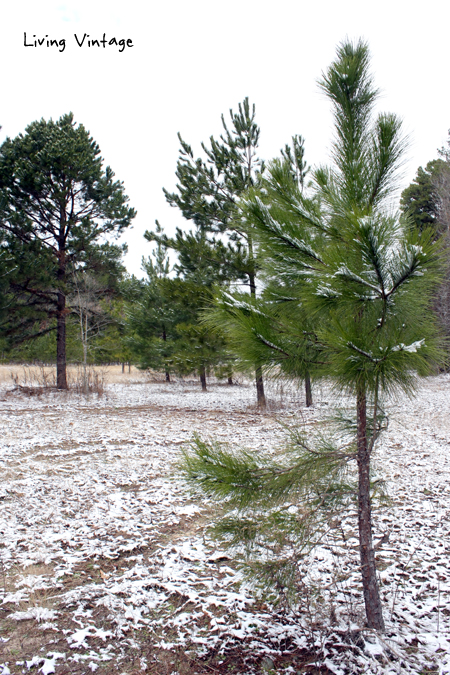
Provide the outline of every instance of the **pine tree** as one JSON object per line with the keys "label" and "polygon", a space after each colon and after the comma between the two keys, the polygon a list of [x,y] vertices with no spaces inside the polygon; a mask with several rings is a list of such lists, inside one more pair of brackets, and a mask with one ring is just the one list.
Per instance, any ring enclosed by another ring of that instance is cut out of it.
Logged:
{"label": "pine tree", "polygon": [[[315,333],[321,348],[323,376],[331,377],[336,387],[355,395],[355,419],[350,425],[352,440],[341,431],[340,444],[298,435],[289,454],[277,461],[243,452],[234,454],[199,441],[186,456],[184,468],[188,478],[211,494],[228,498],[229,504],[245,512],[239,517],[223,522],[221,530],[248,547],[266,536],[285,541],[300,547],[314,541],[315,522],[353,494],[357,502],[360,562],[367,626],[383,631],[384,623],[374,557],[371,508],[373,489],[370,478],[372,453],[382,428],[380,398],[394,390],[413,391],[416,373],[427,374],[441,356],[435,327],[427,314],[438,274],[438,256],[431,232],[419,232],[393,214],[391,200],[404,145],[399,118],[385,113],[373,119],[373,107],[378,95],[369,72],[369,47],[361,41],[356,44],[345,42],[339,46],[336,57],[319,84],[333,104],[336,134],[332,147],[333,165],[315,170],[316,200],[280,190],[278,203],[266,203],[256,195],[248,200],[263,263],[282,279],[303,279],[302,298],[307,315],[314,316]],[[303,516],[289,518],[284,507],[296,500]],[[348,467],[357,465],[357,484],[353,493],[348,477]],[[274,182],[284,165],[274,164],[269,168]],[[259,506],[259,519],[245,519]],[[298,564],[295,555],[290,564]]]}
{"label": "pine tree", "polygon": [[[186,312],[174,302],[173,289],[176,282],[170,279],[171,266],[166,247],[162,242],[158,241],[157,247],[148,258],[142,258],[142,267],[148,276],[145,282],[141,282],[138,292],[133,294],[126,313],[126,343],[141,369],[163,370],[166,381],[170,383],[170,373],[174,366],[174,357],[176,334],[176,325],[186,317]],[[162,230],[157,223],[156,236],[162,235]]]}
{"label": "pine tree", "polygon": [[435,229],[438,235],[441,228],[439,222],[439,195],[436,183],[436,179],[444,162],[439,159],[428,162],[425,168],[419,167],[416,176],[413,181],[402,193],[400,205],[403,212],[407,214],[416,227],[420,229],[431,227]]}
{"label": "pine tree", "polygon": [[[133,349],[141,352],[141,367],[158,367],[157,354],[165,354],[167,373],[169,367],[181,374],[198,372],[203,391],[207,391],[206,378],[208,371],[226,364],[229,356],[221,330],[212,330],[201,322],[201,312],[212,303],[213,285],[228,282],[233,269],[230,256],[235,260],[235,252],[219,240],[210,240],[202,230],[185,233],[178,228],[174,238],[166,237],[157,221],[157,232],[145,232],[145,238],[157,244],[156,253],[170,249],[176,251],[179,260],[173,268],[177,278],[170,278],[165,274],[155,279],[155,265],[146,265],[150,280],[145,289],[145,300],[140,309],[131,311],[133,331]],[[155,331],[160,335],[155,337]]]}
{"label": "pine tree", "polygon": [[[212,325],[220,325],[224,327],[234,349],[241,359],[241,367],[247,367],[256,362],[261,363],[264,371],[271,377],[296,377],[305,382],[306,406],[312,406],[311,374],[314,370],[316,361],[321,358],[321,347],[318,343],[311,317],[306,314],[302,300],[304,281],[298,272],[279,274],[279,265],[272,266],[269,254],[260,261],[260,274],[264,287],[260,298],[240,293],[220,292],[216,294],[216,306],[207,313],[207,321]],[[307,199],[304,191],[305,179],[309,169],[304,159],[304,139],[300,136],[293,136],[292,146],[288,145],[281,151],[283,160],[272,161],[260,182],[258,190],[247,193],[247,201],[252,194],[253,201],[257,196],[270,210],[271,216],[281,223],[287,237],[289,228],[297,228],[297,216],[292,204],[301,199],[316,211],[318,206],[313,199]],[[260,226],[265,222],[249,200],[247,206],[242,201],[239,206],[240,217],[257,241],[261,238]]]}
{"label": "pine tree", "polygon": [[409,218],[413,226],[421,230],[428,227],[432,229],[435,238],[440,241],[443,250],[445,263],[443,277],[437,290],[434,305],[434,309],[441,325],[444,329],[446,336],[450,339],[450,261],[448,253],[450,238],[450,139],[445,146],[438,150],[439,158],[428,162],[425,168],[419,167],[415,178],[411,184],[403,191],[401,199],[401,209]]}
{"label": "pine tree", "polygon": [[[181,146],[176,175],[178,179],[177,192],[164,191],[168,203],[180,209],[185,218],[192,221],[200,232],[208,236],[213,244],[217,243],[216,235],[227,235],[228,241],[226,263],[230,272],[229,281],[238,279],[246,284],[252,296],[256,296],[256,283],[257,261],[251,233],[236,216],[236,204],[240,196],[248,189],[257,185],[265,164],[257,157],[260,130],[255,121],[255,105],[251,106],[247,97],[238,107],[237,114],[230,109],[231,127],[228,127],[222,114],[223,133],[218,141],[211,136],[209,146],[202,144],[206,159],[199,158],[195,159],[191,146],[179,136]],[[255,372],[258,406],[265,407],[265,396],[261,365],[256,362]],[[218,257],[213,264],[223,277],[223,265]]]}
{"label": "pine tree", "polygon": [[[23,330],[22,338],[33,336],[33,327],[41,317],[56,320],[57,384],[59,389],[67,389],[66,368],[66,318],[70,310],[66,305],[66,297],[70,289],[70,268],[81,264],[88,269],[99,250],[98,239],[105,235],[117,235],[129,226],[136,212],[127,205],[128,199],[120,182],[114,180],[114,174],[109,166],[104,169],[99,147],[82,125],[76,125],[71,112],[55,122],[42,120],[34,122],[28,126],[25,133],[4,142],[0,150],[0,224],[9,254],[14,262],[10,269],[10,291],[17,299],[14,310],[15,325],[8,324],[6,331]],[[43,330],[55,330],[52,325]]]}

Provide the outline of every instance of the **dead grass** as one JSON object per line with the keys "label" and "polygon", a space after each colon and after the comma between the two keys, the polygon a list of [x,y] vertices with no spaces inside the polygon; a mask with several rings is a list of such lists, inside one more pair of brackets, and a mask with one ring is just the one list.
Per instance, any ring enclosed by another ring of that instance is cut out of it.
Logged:
{"label": "dead grass", "polygon": [[[38,577],[50,577],[53,573],[53,566],[41,563],[34,564],[24,567],[13,566],[7,570],[4,567],[0,560],[0,583],[2,595],[12,592],[21,587],[33,587],[33,578]],[[17,611],[24,611],[32,607],[51,607],[47,604],[49,596],[54,595],[54,588],[36,588],[32,590],[26,603],[22,602],[16,605]]]}
{"label": "dead grass", "polygon": [[[0,364],[0,383],[13,384],[17,382],[23,386],[53,386],[56,382],[56,366],[17,364]],[[122,365],[118,365],[107,365],[89,366],[94,374],[101,375],[106,383],[117,384],[131,384],[166,383],[164,374],[159,372],[149,370],[143,371],[132,365],[130,369],[127,364],[122,373]],[[80,365],[67,365],[67,374],[69,385],[76,383],[79,378]],[[185,379],[181,378],[186,385],[199,385],[199,380],[192,375]],[[217,381],[212,375],[207,381],[216,385],[227,387],[229,386],[225,381]],[[235,384],[241,383],[243,377],[239,376]],[[171,376],[174,382],[178,380],[175,376]],[[167,383],[168,387],[172,383]]]}
{"label": "dead grass", "polygon": [[[15,364],[2,364],[0,367],[0,383],[4,383],[13,385],[16,380],[25,386],[33,384],[43,386],[47,385],[50,386],[56,381],[56,366],[46,366]],[[112,366],[98,366],[92,369],[96,372],[104,373],[106,382],[127,384],[138,383],[144,383],[150,381],[163,381],[163,378],[155,374],[138,370],[135,366],[131,366],[131,371],[128,373],[128,366],[125,367],[125,371],[123,374],[121,365],[114,365]],[[78,366],[73,365],[69,365],[67,370],[69,382],[75,381],[78,373]]]}

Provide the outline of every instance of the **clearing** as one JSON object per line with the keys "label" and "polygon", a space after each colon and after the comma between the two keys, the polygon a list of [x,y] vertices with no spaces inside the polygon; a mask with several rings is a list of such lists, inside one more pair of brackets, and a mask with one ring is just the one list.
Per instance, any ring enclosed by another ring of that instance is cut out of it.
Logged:
{"label": "clearing", "polygon": [[[14,388],[9,365],[0,369],[0,408],[2,417],[0,507],[0,592],[0,675],[24,673],[187,675],[209,673],[337,673],[440,673],[450,673],[450,587],[449,374],[421,380],[416,398],[389,402],[389,426],[376,452],[377,472],[386,480],[390,503],[374,513],[377,559],[388,631],[382,639],[364,629],[355,521],[351,514],[342,526],[345,539],[325,541],[312,555],[302,602],[296,611],[274,610],[245,584],[228,553],[208,537],[206,527],[215,507],[192,497],[173,469],[181,447],[197,434],[259,451],[282,445],[285,432],[281,424],[319,424],[337,402],[328,386],[315,386],[313,408],[305,409],[302,394],[292,384],[268,384],[269,410],[257,411],[253,386],[244,380],[236,387],[213,382],[205,395],[194,381],[161,382],[135,370],[121,374],[119,367],[104,373],[108,383],[102,396],[38,389],[30,374],[16,368],[16,383],[27,380],[28,389]],[[337,403],[344,407],[352,404],[346,399]]]}

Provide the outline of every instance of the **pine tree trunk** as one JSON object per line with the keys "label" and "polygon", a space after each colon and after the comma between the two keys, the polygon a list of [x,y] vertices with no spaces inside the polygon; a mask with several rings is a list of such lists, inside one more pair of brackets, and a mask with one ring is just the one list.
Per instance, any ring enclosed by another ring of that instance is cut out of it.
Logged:
{"label": "pine tree trunk", "polygon": [[206,392],[207,391],[206,374],[205,366],[201,366],[200,373],[200,380],[201,382],[202,392]]}
{"label": "pine tree trunk", "polygon": [[122,374],[124,374],[125,368],[125,362],[122,362]]}
{"label": "pine tree trunk", "polygon": [[[58,242],[58,267],[56,276],[58,281],[57,306],[56,354],[57,368],[57,389],[66,390],[68,389],[66,369],[66,297],[63,289],[66,275],[66,268],[65,245],[64,239],[62,236]],[[65,233],[66,217],[65,210],[61,208],[60,234]]]}
{"label": "pine tree trunk", "polygon": [[[82,388],[83,394],[87,395],[89,392],[89,386],[87,364],[88,342],[88,336],[87,313],[83,318],[83,314],[81,312],[81,304],[80,306],[80,319],[81,337],[83,349],[83,369]],[[84,320],[84,326],[82,325]]]}
{"label": "pine tree trunk", "polygon": [[312,395],[311,382],[310,376],[309,372],[306,372],[305,377],[305,391],[306,407],[311,407],[313,403]]}
{"label": "pine tree trunk", "polygon": [[[262,373],[262,370],[260,366],[256,366],[255,371],[255,376],[257,396],[257,406],[260,408],[266,408],[266,400],[264,390],[264,385]],[[255,276],[254,272],[249,272],[249,280],[250,292],[251,296],[256,297],[256,285]],[[248,242],[249,247],[249,251],[251,259],[253,260],[253,255],[252,242],[250,236]]]}
{"label": "pine tree trunk", "polygon": [[[170,374],[168,369],[166,367],[165,372],[165,380],[166,382],[170,382]],[[167,337],[166,333],[165,326],[163,326],[162,335],[163,341],[165,342],[167,341]]]}
{"label": "pine tree trunk", "polygon": [[57,297],[57,327],[56,344],[57,378],[57,389],[65,390],[68,389],[66,370],[66,299],[64,294],[59,290]]}
{"label": "pine tree trunk", "polygon": [[232,377],[233,376],[229,375],[227,381],[228,385],[231,386],[233,385],[233,382]]}
{"label": "pine tree trunk", "polygon": [[368,447],[367,438],[366,391],[361,387],[357,393],[357,451],[358,473],[358,517],[360,557],[366,617],[369,628],[384,631],[384,624],[381,601],[379,591],[372,538],[371,506],[370,493],[370,452]]}
{"label": "pine tree trunk", "polygon": [[266,408],[266,400],[264,390],[264,386],[261,367],[257,367],[255,371],[256,380],[257,398],[257,403],[258,407],[262,408]]}

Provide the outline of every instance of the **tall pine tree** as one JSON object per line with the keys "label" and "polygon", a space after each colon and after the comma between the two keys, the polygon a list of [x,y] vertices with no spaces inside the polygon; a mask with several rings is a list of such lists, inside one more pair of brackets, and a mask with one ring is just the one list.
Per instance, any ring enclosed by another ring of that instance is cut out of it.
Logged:
{"label": "tall pine tree", "polygon": [[[321,358],[321,348],[318,343],[311,317],[306,314],[302,298],[304,287],[304,274],[299,276],[298,272],[280,274],[277,265],[272,266],[270,255],[261,260],[261,277],[264,287],[260,298],[236,292],[217,292],[215,307],[208,312],[207,321],[212,325],[223,325],[234,349],[239,356],[245,368],[256,362],[261,363],[264,371],[274,377],[297,377],[305,382],[306,406],[312,406],[311,372],[315,369],[315,362]],[[292,145],[286,145],[282,152],[282,159],[271,162],[268,170],[261,179],[259,188],[248,192],[245,197],[256,196],[265,204],[269,206],[272,217],[276,217],[286,230],[294,223],[295,228],[297,215],[291,204],[297,200],[309,201],[310,208],[318,210],[317,200],[306,198],[304,190],[306,176],[309,170],[304,158],[304,139],[300,136],[293,136]],[[241,201],[239,205],[241,220],[258,240],[259,215],[251,205]]]}
{"label": "tall pine tree", "polygon": [[[176,193],[164,190],[168,203],[180,209],[184,217],[194,223],[197,229],[207,236],[213,244],[217,241],[216,235],[226,235],[228,240],[228,252],[234,253],[223,261],[217,259],[214,263],[219,270],[226,261],[230,274],[229,281],[239,279],[246,284],[252,296],[256,296],[257,259],[251,232],[236,216],[236,205],[239,198],[247,190],[257,185],[265,166],[257,155],[260,131],[255,121],[255,105],[251,106],[247,97],[238,107],[237,113],[230,110],[231,124],[229,128],[222,114],[223,133],[217,141],[211,135],[209,145],[202,143],[205,159],[199,158],[195,159],[191,146],[179,136],[181,148],[176,173],[178,181]],[[258,406],[265,406],[265,396],[261,364],[255,362],[255,376]],[[224,275],[219,271],[219,277]]]}
{"label": "tall pine tree", "polygon": [[[391,114],[372,115],[377,95],[369,70],[369,47],[361,42],[340,44],[336,57],[319,84],[333,105],[336,135],[332,146],[333,165],[314,171],[317,200],[283,192],[284,207],[272,206],[256,196],[249,199],[247,207],[252,211],[261,258],[279,278],[304,280],[302,298],[307,314],[314,317],[316,337],[321,347],[323,375],[332,379],[336,387],[354,395],[353,440],[335,448],[331,443],[320,444],[299,435],[294,451],[279,460],[242,453],[235,455],[200,441],[186,457],[184,468],[189,479],[209,493],[229,497],[229,504],[243,511],[241,518],[228,520],[223,529],[248,548],[268,535],[282,543],[284,532],[301,548],[305,543],[304,532],[311,532],[310,524],[317,514],[328,517],[336,498],[347,498],[353,493],[345,480],[347,467],[356,465],[357,483],[354,494],[357,504],[360,564],[367,625],[382,632],[384,624],[372,538],[372,510],[371,457],[380,432],[381,396],[394,390],[413,391],[416,373],[426,374],[441,356],[436,330],[428,311],[438,273],[438,257],[431,233],[419,233],[391,213],[391,201],[404,146],[399,118]],[[302,515],[288,518],[285,507],[297,499]],[[303,315],[291,315],[299,333]],[[259,506],[259,519],[250,518]],[[295,555],[290,564],[298,564]]]}
{"label": "tall pine tree", "polygon": [[114,174],[109,166],[104,169],[99,147],[82,124],[76,125],[71,112],[55,122],[42,120],[34,122],[28,126],[25,133],[4,142],[0,149],[0,226],[12,263],[9,276],[11,295],[17,298],[14,310],[17,318],[7,330],[23,329],[24,337],[30,337],[38,318],[56,319],[57,388],[67,389],[66,366],[66,319],[70,310],[65,302],[70,289],[70,269],[82,264],[88,270],[100,250],[97,240],[106,235],[118,235],[129,226],[136,212],[127,205],[128,200],[121,182],[114,180]]}

